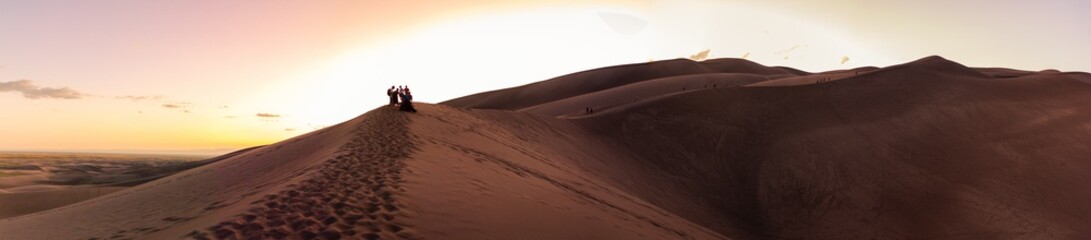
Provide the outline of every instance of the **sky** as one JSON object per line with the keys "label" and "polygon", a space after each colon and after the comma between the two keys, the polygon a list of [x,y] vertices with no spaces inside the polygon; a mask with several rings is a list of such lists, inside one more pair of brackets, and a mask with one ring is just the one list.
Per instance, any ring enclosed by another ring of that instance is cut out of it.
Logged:
{"label": "sky", "polygon": [[1091,72],[1091,28],[1087,27],[1091,2],[1070,0],[1018,1],[859,1],[602,0],[480,1],[336,1],[199,0],[189,1],[0,1],[0,150],[219,154],[245,147],[272,143],[354,118],[386,103],[385,89],[393,85],[409,85],[417,101],[435,103],[465,95],[539,81],[569,73],[607,66],[688,57],[706,51],[708,58],[745,58],[765,65],[786,66],[813,72],[868,66],[889,66],[936,54],[970,66]]}

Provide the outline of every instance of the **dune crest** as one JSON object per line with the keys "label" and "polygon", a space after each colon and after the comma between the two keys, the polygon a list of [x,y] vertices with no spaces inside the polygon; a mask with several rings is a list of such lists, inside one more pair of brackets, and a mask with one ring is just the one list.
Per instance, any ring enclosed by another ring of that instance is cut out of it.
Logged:
{"label": "dune crest", "polygon": [[762,75],[794,76],[805,73],[794,69],[778,67],[768,67],[742,59],[714,59],[698,62],[688,59],[675,59],[645,63],[614,66],[574,73],[539,82],[516,87],[475,94],[446,101],[441,104],[469,108],[492,109],[520,109],[553,101],[629,84],[661,78],[697,74],[724,73],[744,73]]}
{"label": "dune crest", "polygon": [[[392,149],[373,148],[364,150],[360,140],[378,132],[397,134],[405,118],[392,111],[378,111],[341,124],[231,156],[220,161],[94,199],[39,213],[0,220],[0,232],[13,239],[136,238],[148,239],[258,237],[262,238],[324,236],[358,237],[407,235],[410,231],[392,231],[399,228],[389,222],[397,217],[397,212],[375,211],[375,207],[387,209],[395,206],[389,201],[397,191],[388,176],[396,175],[396,164],[380,166],[370,165],[361,167],[360,156],[382,156],[395,159],[407,145],[391,142]],[[371,230],[378,227],[386,230]]]}
{"label": "dune crest", "polygon": [[3,238],[23,239],[122,238],[161,239],[241,239],[246,238],[347,239],[722,239],[785,238],[798,239],[1006,238],[1091,239],[1085,228],[1091,220],[1091,154],[1091,112],[1091,74],[968,67],[936,56],[893,66],[808,73],[784,67],[767,67],[739,59],[677,60],[609,67],[571,74],[541,82],[453,99],[438,105],[417,103],[418,113],[404,113],[383,106],[343,123],[274,144],[226,156],[222,160],[72,205],[0,221]]}

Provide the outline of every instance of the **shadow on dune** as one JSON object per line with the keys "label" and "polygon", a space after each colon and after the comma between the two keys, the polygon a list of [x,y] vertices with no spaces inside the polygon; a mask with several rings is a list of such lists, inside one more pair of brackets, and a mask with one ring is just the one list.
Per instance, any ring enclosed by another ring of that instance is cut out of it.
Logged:
{"label": "shadow on dune", "polygon": [[[563,115],[603,101],[603,95],[585,102],[556,105],[575,94],[562,94],[556,98],[518,98],[529,92],[550,93],[560,85],[604,93],[606,88],[624,89],[625,84],[586,88],[585,80],[575,74],[528,85],[455,99],[442,104],[458,107],[505,109],[572,119],[598,141],[611,141],[633,157],[617,157],[591,171],[612,179],[633,194],[728,236],[747,238],[811,238],[838,239],[881,238],[1014,237],[1085,238],[1084,225],[1091,220],[1091,207],[1081,203],[1091,201],[1091,164],[1084,156],[1091,156],[1091,131],[1091,113],[1085,110],[1091,103],[1087,73],[1032,72],[1002,69],[974,69],[936,56],[885,68],[870,69],[832,81],[781,87],[705,88],[683,92],[671,86],[672,95],[610,107],[585,116]],[[603,77],[592,82],[650,82],[662,77],[653,64],[593,70],[586,74]],[[535,111],[520,106],[549,105],[570,110]],[[772,67],[748,72],[775,73],[779,70]],[[616,171],[613,166],[624,166],[640,173]],[[637,92],[617,93],[616,98],[627,98]],[[509,96],[521,100],[516,103],[504,103]],[[644,74],[636,77],[615,72]],[[640,72],[627,68],[644,67]]]}
{"label": "shadow on dune", "polygon": [[784,67],[768,67],[741,59],[675,60],[601,68],[516,87],[471,95],[435,105],[420,103],[420,113],[408,114],[383,106],[346,122],[263,147],[253,148],[192,164],[128,171],[97,177],[50,180],[60,184],[96,184],[132,187],[88,201],[32,215],[0,220],[0,232],[14,238],[275,238],[604,239],[693,239],[754,238],[823,239],[987,238],[1089,239],[1086,226],[1091,220],[1091,147],[1091,93],[1091,74],[967,67],[940,57],[929,57],[901,65],[811,73]]}

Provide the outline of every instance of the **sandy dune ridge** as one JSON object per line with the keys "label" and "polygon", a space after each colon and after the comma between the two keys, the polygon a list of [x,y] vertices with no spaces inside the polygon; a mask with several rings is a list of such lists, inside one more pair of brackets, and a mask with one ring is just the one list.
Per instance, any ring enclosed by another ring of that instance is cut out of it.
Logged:
{"label": "sandy dune ridge", "polygon": [[[657,96],[654,100],[602,106],[599,101],[548,101],[540,103],[568,111],[538,112],[534,109],[508,109],[572,119],[592,137],[573,137],[614,142],[633,158],[607,158],[609,167],[591,170],[600,176],[617,179],[618,186],[652,203],[727,236],[742,238],[814,238],[837,239],[880,238],[1022,238],[1083,239],[1091,208],[1077,203],[1091,200],[1086,180],[1091,180],[1090,113],[1085,106],[1091,103],[1091,73],[1034,72],[991,69],[980,71],[940,57],[928,57],[909,63],[847,75],[842,71],[771,79],[766,82],[806,78],[830,80],[769,85],[764,82],[739,87],[688,89],[662,84],[675,93]],[[489,107],[489,102],[458,98],[445,103],[456,106],[466,101]],[[552,114],[584,110],[588,106],[600,109],[591,114]],[[619,98],[639,97],[642,91],[616,92]],[[613,171],[614,166],[628,166],[629,170]],[[503,91],[528,91],[519,87]],[[483,98],[486,93],[465,98]]]}
{"label": "sandy dune ridge", "polygon": [[385,112],[371,121],[365,121],[361,127],[350,131],[356,136],[343,145],[335,157],[322,163],[312,178],[288,186],[276,194],[267,195],[251,204],[256,205],[232,221],[222,222],[207,230],[212,234],[193,232],[188,236],[200,239],[213,237],[222,238],[258,236],[276,238],[295,236],[306,238],[320,237],[330,239],[345,237],[358,237],[366,239],[388,238],[415,238],[412,233],[402,231],[407,227],[398,221],[400,205],[393,194],[402,190],[399,185],[401,180],[400,171],[404,164],[400,160],[406,156],[410,145],[407,138],[406,117]]}
{"label": "sandy dune ridge", "polygon": [[15,239],[178,239],[290,238],[295,239],[729,239],[798,238],[817,239],[989,238],[1084,239],[1091,216],[1091,171],[1091,111],[1091,74],[1053,71],[1032,72],[999,68],[971,68],[936,56],[900,65],[813,73],[781,67],[769,67],[739,59],[675,60],[601,68],[525,85],[467,96],[436,105],[417,103],[418,114],[403,113],[383,106],[341,124],[231,156],[209,164],[72,205],[0,221],[0,232]]}

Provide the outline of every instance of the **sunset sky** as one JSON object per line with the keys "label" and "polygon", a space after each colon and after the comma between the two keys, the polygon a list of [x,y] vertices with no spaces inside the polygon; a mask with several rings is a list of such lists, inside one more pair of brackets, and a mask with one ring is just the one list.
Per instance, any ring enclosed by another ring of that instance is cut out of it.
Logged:
{"label": "sunset sky", "polygon": [[393,85],[409,85],[418,101],[436,102],[483,91],[515,86],[591,68],[685,57],[710,48],[710,58],[741,57],[764,64],[788,66],[812,72],[866,66],[888,66],[936,54],[970,66],[1005,67],[1028,70],[1091,71],[1091,13],[1091,2],[1074,0],[1000,1],[729,1],[659,0],[649,1],[374,1],[55,1],[0,1],[0,150],[148,152],[213,154],[277,141],[347,120],[386,103],[382,91]]}

